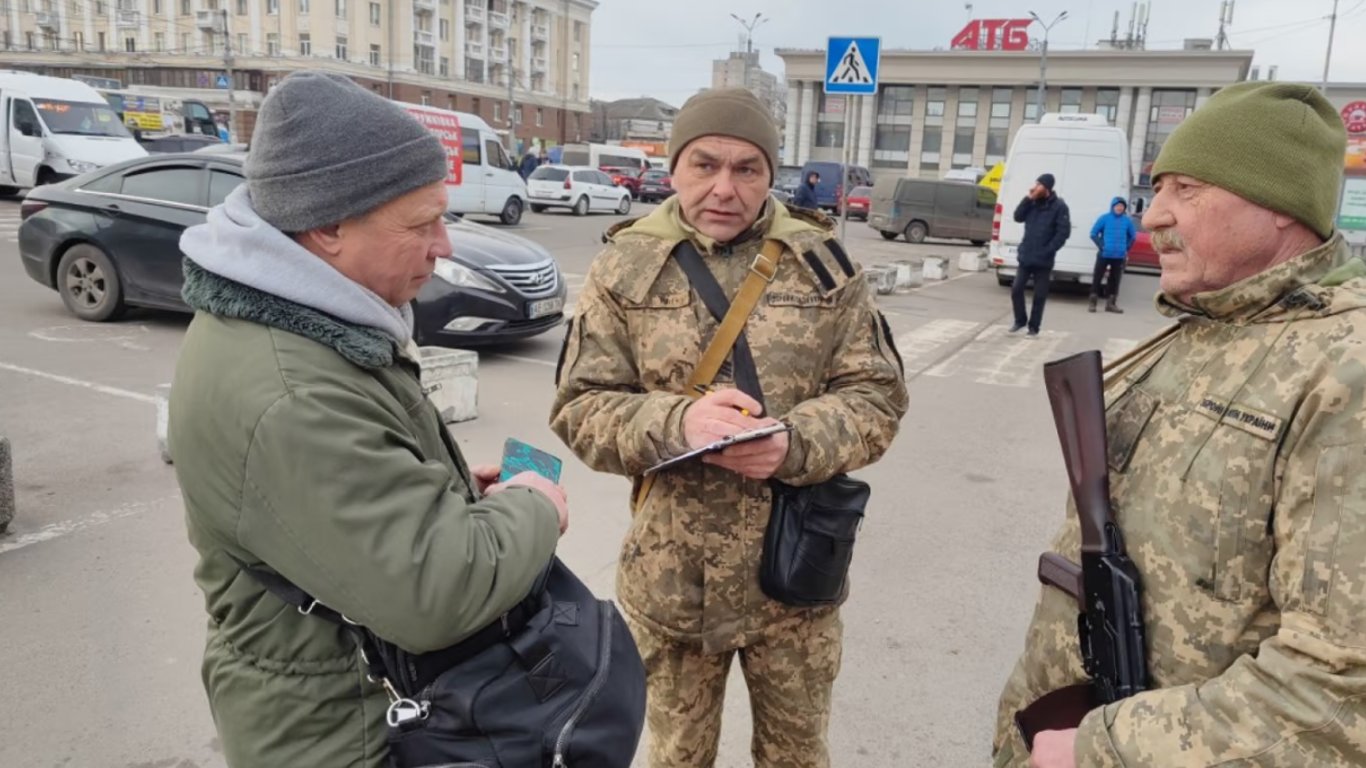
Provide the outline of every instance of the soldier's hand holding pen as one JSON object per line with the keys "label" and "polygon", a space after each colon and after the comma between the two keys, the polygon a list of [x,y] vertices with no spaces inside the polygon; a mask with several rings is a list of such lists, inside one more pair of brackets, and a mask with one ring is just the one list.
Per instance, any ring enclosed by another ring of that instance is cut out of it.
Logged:
{"label": "soldier's hand holding pen", "polygon": [[[774,418],[762,418],[763,405],[737,389],[707,390],[704,396],[689,406],[683,417],[684,436],[690,448],[699,448],[723,438],[741,432],[778,423]],[[780,433],[773,436],[733,446],[721,452],[704,456],[702,461],[757,480],[767,479],[775,473],[786,457],[789,445],[788,433]]]}

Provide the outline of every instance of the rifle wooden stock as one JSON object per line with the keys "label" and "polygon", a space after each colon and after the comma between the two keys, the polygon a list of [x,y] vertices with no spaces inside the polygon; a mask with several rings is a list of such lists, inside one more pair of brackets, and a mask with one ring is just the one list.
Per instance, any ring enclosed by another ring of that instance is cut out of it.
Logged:
{"label": "rifle wooden stock", "polygon": [[1056,553],[1048,552],[1040,555],[1038,566],[1038,578],[1042,584],[1058,588],[1077,601],[1079,608],[1085,609],[1085,597],[1082,581],[1082,567]]}

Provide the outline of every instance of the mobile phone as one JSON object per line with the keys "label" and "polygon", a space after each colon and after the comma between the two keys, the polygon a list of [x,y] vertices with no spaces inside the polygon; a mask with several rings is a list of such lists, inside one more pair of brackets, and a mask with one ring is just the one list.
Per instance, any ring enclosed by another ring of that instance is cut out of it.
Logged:
{"label": "mobile phone", "polygon": [[499,482],[505,482],[514,476],[525,471],[534,472],[557,484],[559,483],[562,467],[562,460],[515,438],[508,438],[505,443]]}

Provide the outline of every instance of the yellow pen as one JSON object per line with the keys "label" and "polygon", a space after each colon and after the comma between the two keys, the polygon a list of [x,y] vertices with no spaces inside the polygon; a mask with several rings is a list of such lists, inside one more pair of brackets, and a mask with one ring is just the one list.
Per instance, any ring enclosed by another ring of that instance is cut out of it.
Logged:
{"label": "yellow pen", "polygon": [[[711,394],[717,391],[715,388],[708,386],[699,384],[694,387],[696,391],[703,395]],[[748,417],[751,415],[748,409],[742,408],[736,408],[743,416]]]}

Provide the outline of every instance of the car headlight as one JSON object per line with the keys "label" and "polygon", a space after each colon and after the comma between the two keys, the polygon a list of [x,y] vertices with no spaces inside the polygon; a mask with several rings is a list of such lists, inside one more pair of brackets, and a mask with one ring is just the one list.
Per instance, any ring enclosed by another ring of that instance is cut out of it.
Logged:
{"label": "car headlight", "polygon": [[76,160],[72,159],[68,159],[67,163],[72,171],[79,174],[92,172],[97,170],[101,167],[98,163]]}
{"label": "car headlight", "polygon": [[449,259],[438,259],[433,273],[439,278],[453,286],[469,288],[497,293],[501,293],[505,290],[496,283],[465,266]]}

